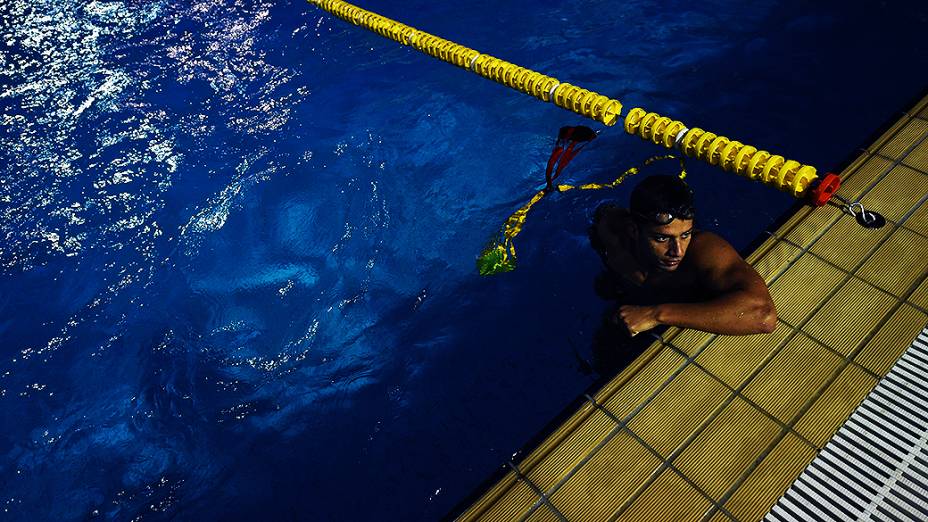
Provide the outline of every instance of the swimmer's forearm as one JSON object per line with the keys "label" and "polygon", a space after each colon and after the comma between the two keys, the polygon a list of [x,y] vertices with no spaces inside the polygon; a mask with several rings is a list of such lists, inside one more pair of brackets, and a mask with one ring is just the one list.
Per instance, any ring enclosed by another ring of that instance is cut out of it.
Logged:
{"label": "swimmer's forearm", "polygon": [[772,332],[776,325],[776,312],[771,300],[758,297],[746,292],[735,292],[735,293],[702,303],[668,303],[655,306],[656,319],[660,324],[700,330],[725,335],[746,335]]}

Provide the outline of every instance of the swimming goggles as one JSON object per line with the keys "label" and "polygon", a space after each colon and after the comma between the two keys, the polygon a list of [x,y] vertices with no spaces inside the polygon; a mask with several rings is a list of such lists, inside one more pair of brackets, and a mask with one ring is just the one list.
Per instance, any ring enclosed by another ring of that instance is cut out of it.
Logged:
{"label": "swimming goggles", "polygon": [[691,206],[683,206],[667,211],[658,211],[646,213],[633,212],[636,216],[643,220],[655,223],[662,226],[669,224],[675,219],[679,219],[684,220],[693,219],[695,215],[695,208]]}

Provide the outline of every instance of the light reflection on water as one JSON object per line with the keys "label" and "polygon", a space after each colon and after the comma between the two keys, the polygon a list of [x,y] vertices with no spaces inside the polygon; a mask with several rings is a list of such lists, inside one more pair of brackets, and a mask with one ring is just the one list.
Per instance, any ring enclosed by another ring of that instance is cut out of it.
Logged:
{"label": "light reflection on water", "polygon": [[309,353],[319,321],[279,351],[274,340],[261,342],[264,319],[253,305],[235,305],[236,296],[270,287],[314,286],[312,265],[277,264],[255,255],[250,266],[231,255],[238,272],[199,274],[192,266],[204,253],[204,237],[220,230],[257,185],[285,172],[261,142],[288,123],[292,106],[306,97],[308,87],[290,88],[293,71],[267,63],[254,42],[269,16],[271,2],[198,2],[191,4],[116,2],[37,2],[8,4],[10,24],[4,29],[4,74],[12,88],[5,91],[3,147],[8,157],[2,182],[0,266],[22,295],[6,295],[3,308],[34,307],[40,316],[16,316],[2,364],[5,439],[1,447],[7,508],[28,519],[39,512],[52,519],[80,519],[93,514],[125,519],[144,514],[175,512],[179,488],[194,492],[216,480],[229,458],[219,454],[209,428],[283,408],[255,390],[296,370]]}

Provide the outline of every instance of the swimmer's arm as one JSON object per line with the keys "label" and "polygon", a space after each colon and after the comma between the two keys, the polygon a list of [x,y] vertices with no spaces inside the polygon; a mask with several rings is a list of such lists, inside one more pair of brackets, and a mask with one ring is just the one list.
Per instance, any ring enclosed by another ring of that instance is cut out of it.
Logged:
{"label": "swimmer's arm", "polygon": [[711,233],[704,233],[702,238],[706,243],[705,248],[700,249],[695,260],[703,273],[704,283],[717,297],[703,302],[658,305],[657,317],[658,323],[728,335],[746,335],[772,332],[776,326],[776,309],[765,283],[756,271],[741,258],[731,245],[721,238]]}
{"label": "swimmer's arm", "polygon": [[[641,307],[637,310],[623,311],[622,315],[629,327],[638,332],[661,324],[696,329],[708,332],[729,335],[743,335],[769,333],[776,327],[776,310],[766,285],[763,280],[751,266],[747,264],[727,242],[715,235],[704,233],[704,239],[707,243],[694,260],[702,273],[703,283],[716,297],[703,302],[691,303],[669,303],[648,307]],[[648,319],[653,320],[655,324],[648,325]],[[629,322],[636,323],[636,315],[639,328]]]}

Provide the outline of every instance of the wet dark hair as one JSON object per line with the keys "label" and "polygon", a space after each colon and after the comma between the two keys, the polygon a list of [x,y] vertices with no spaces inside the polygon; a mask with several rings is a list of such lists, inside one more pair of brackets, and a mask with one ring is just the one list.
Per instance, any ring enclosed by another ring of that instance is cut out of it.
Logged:
{"label": "wet dark hair", "polygon": [[693,202],[693,191],[683,180],[676,176],[668,175],[653,175],[646,178],[637,185],[631,193],[630,210],[633,216],[640,221],[655,221],[652,217],[664,213],[679,217],[693,218],[695,213]]}

